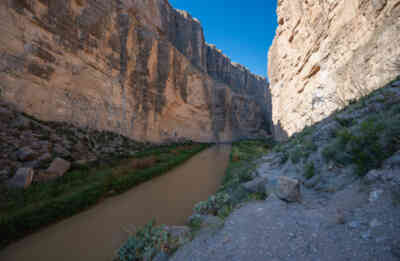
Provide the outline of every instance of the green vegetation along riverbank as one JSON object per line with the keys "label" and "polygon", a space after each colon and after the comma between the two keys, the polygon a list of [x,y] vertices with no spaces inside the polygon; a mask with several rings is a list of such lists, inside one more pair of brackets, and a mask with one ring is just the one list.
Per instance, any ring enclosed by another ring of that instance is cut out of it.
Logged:
{"label": "green vegetation along riverbank", "polygon": [[147,150],[137,153],[132,157],[113,161],[89,168],[85,167],[76,168],[62,177],[51,182],[34,184],[24,190],[1,187],[0,214],[0,249],[11,242],[55,221],[71,216],[97,203],[107,197],[119,194],[141,183],[163,174],[182,163],[209,146],[208,144],[189,144],[174,145]]}
{"label": "green vegetation along riverbank", "polygon": [[209,197],[207,201],[200,202],[195,206],[193,216],[190,216],[189,227],[178,227],[156,226],[154,220],[139,230],[119,249],[116,261],[154,260],[162,256],[171,256],[179,247],[193,239],[200,229],[210,226],[220,226],[232,210],[239,206],[243,202],[255,199],[263,199],[266,195],[259,193],[250,193],[242,188],[241,184],[252,179],[253,173],[257,166],[257,159],[267,153],[272,146],[273,142],[269,140],[247,140],[233,143],[228,166],[220,188],[216,194]]}

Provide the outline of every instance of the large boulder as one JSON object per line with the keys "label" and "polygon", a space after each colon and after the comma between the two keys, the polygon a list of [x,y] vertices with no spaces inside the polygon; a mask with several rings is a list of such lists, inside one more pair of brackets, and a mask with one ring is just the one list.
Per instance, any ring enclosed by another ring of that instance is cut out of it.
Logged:
{"label": "large boulder", "polygon": [[60,158],[55,158],[57,159],[54,159],[50,166],[46,171],[47,173],[52,175],[56,177],[62,177],[70,168],[71,167],[71,163],[65,160]]}
{"label": "large boulder", "polygon": [[18,188],[28,188],[31,184],[33,180],[34,174],[34,170],[31,168],[19,168],[13,178],[9,181],[8,185],[11,187]]}
{"label": "large boulder", "polygon": [[290,202],[293,202],[300,201],[301,197],[300,188],[300,183],[298,180],[283,176],[280,176],[277,181],[277,185],[275,191],[276,196],[282,200]]}

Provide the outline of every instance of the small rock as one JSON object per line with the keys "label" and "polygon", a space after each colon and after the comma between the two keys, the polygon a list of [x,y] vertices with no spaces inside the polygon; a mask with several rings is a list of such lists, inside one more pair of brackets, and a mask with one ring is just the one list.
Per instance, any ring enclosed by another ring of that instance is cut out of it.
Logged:
{"label": "small rock", "polygon": [[51,160],[52,156],[50,153],[44,153],[43,155],[39,157],[38,161],[42,163],[42,162],[46,162],[50,160]]}
{"label": "small rock", "polygon": [[382,174],[382,171],[376,170],[373,170],[369,171],[365,177],[365,180],[370,184],[377,182],[380,178]]}
{"label": "small rock", "polygon": [[5,108],[1,107],[0,108],[0,120],[3,122],[8,122],[10,121],[15,117],[11,111]]}
{"label": "small rock", "polygon": [[4,180],[8,179],[9,174],[9,170],[1,170],[0,173],[0,182],[4,181]]}
{"label": "small rock", "polygon": [[265,187],[268,183],[268,178],[264,177],[258,177],[253,180],[245,183],[243,184],[242,185],[245,190],[250,192],[253,193],[262,193],[266,192],[265,189]]}
{"label": "small rock", "polygon": [[385,191],[382,190],[374,190],[376,191],[372,191],[370,194],[369,198],[369,202],[373,202],[379,199],[380,195]]}
{"label": "small rock", "polygon": [[20,116],[12,122],[12,125],[13,127],[21,130],[22,129],[29,129],[31,126],[31,120],[23,116]]}
{"label": "small rock", "polygon": [[162,251],[156,255],[152,260],[155,261],[168,261],[169,257],[168,256],[165,252]]}
{"label": "small rock", "polygon": [[8,185],[11,187],[22,188],[28,188],[31,184],[33,180],[34,172],[35,171],[31,168],[19,168],[13,178],[9,181]]}
{"label": "small rock", "polygon": [[336,214],[336,219],[338,224],[345,224],[346,222],[346,220],[342,209],[337,209]]}
{"label": "small rock", "polygon": [[319,175],[314,175],[312,178],[304,181],[304,186],[308,188],[312,188],[314,187],[320,182],[321,178]]}
{"label": "small rock", "polygon": [[27,162],[26,162],[22,165],[26,168],[31,168],[35,169],[39,167],[40,166],[40,162],[36,160],[31,161]]}
{"label": "small rock", "polygon": [[361,233],[361,238],[365,240],[368,240],[369,239],[371,235],[371,231],[369,229],[368,231]]}
{"label": "small rock", "polygon": [[282,176],[283,177],[279,177],[277,182],[277,186],[275,190],[275,195],[276,193],[277,197],[281,199],[289,202],[293,202],[300,201],[301,197],[300,188],[300,182],[297,180],[288,177]]}
{"label": "small rock", "polygon": [[57,159],[54,159],[50,166],[46,171],[47,173],[55,175],[56,177],[60,177],[64,175],[70,168],[71,167],[71,163],[65,160],[60,158],[55,158]]}
{"label": "small rock", "polygon": [[348,226],[353,229],[358,229],[356,228],[360,227],[360,222],[358,221],[353,221],[349,223]]}
{"label": "small rock", "polygon": [[57,155],[58,155],[62,157],[69,157],[71,155],[69,151],[59,144],[56,144],[53,149],[53,152]]}
{"label": "small rock", "polygon": [[394,256],[398,258],[400,258],[400,244],[393,244],[391,248],[391,251]]}
{"label": "small rock", "polygon": [[62,140],[63,139],[56,134],[55,133],[51,133],[49,138],[51,138],[49,139],[53,142],[61,142]]}
{"label": "small rock", "polygon": [[395,87],[400,87],[400,80],[398,81],[396,81],[392,83],[392,86]]}
{"label": "small rock", "polygon": [[73,146],[73,150],[74,150],[80,153],[87,153],[88,149],[89,148],[80,141],[78,142]]}
{"label": "small rock", "polygon": [[190,228],[186,226],[168,226],[167,225],[166,230],[172,237],[179,237],[190,232]]}
{"label": "small rock", "polygon": [[372,4],[373,8],[377,11],[380,11],[386,6],[387,0],[372,0]]}
{"label": "small rock", "polygon": [[386,168],[399,168],[400,166],[400,152],[399,152],[395,154],[384,162],[383,166]]}
{"label": "small rock", "polygon": [[190,238],[190,228],[186,226],[168,226],[165,228],[172,238],[173,238],[178,242],[182,243],[186,241]]}
{"label": "small rock", "polygon": [[373,228],[374,228],[381,225],[381,224],[377,219],[373,219],[369,224],[370,227]]}
{"label": "small rock", "polygon": [[382,237],[377,237],[375,240],[376,243],[380,243],[385,241],[386,239],[387,241],[387,237],[381,236]]}
{"label": "small rock", "polygon": [[34,159],[35,157],[35,152],[31,149],[28,147],[24,147],[20,149],[19,149],[17,153],[17,158],[22,161],[30,161]]}

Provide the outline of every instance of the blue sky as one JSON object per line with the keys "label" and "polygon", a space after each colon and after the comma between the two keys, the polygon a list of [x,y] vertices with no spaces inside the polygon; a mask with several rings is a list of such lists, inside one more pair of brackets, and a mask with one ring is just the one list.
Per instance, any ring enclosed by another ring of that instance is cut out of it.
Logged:
{"label": "blue sky", "polygon": [[169,0],[172,6],[176,8],[188,11],[193,17],[198,18],[201,22],[204,30],[206,41],[209,43],[214,44],[226,54],[232,61],[237,62],[249,68],[252,72],[263,76],[267,76],[267,53],[273,39],[277,25],[276,10],[278,0],[178,0]]}

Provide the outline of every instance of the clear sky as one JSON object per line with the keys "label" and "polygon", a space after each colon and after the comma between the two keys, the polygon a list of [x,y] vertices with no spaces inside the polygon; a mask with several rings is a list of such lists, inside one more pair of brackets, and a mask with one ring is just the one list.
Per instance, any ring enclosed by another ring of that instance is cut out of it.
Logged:
{"label": "clear sky", "polygon": [[249,68],[252,72],[263,76],[267,76],[267,53],[274,37],[277,24],[276,12],[277,0],[169,0],[172,6],[178,9],[186,10],[194,17],[200,20],[204,30],[206,41],[211,44],[215,44],[217,48],[223,51],[232,61],[237,62]]}

